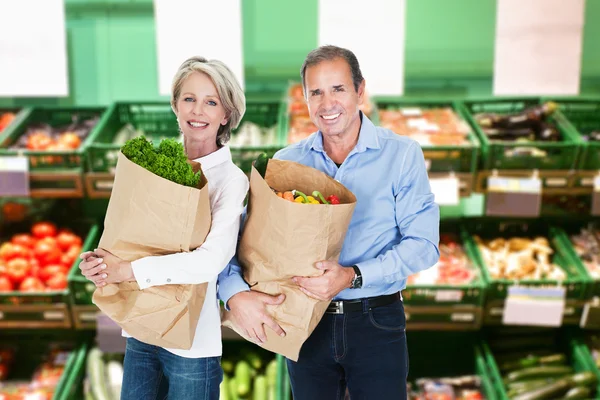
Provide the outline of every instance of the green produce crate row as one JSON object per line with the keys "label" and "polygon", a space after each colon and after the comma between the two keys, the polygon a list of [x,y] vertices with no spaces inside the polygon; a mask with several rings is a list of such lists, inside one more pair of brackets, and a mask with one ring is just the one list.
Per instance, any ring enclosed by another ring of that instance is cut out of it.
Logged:
{"label": "green produce crate row", "polygon": [[[599,113],[600,99],[508,98],[489,98],[460,101],[421,99],[407,99],[395,97],[374,97],[371,117],[376,124],[380,121],[380,113],[392,110],[428,110],[432,108],[447,107],[468,124],[469,132],[463,145],[422,145],[431,173],[475,174],[480,171],[499,170],[531,170],[592,171],[600,169],[599,140],[583,140],[600,129]],[[127,139],[142,133],[155,140],[179,137],[175,116],[167,102],[118,102],[106,107],[61,108],[57,107],[31,107],[20,110],[16,117],[0,134],[0,157],[23,155],[29,158],[31,172],[35,179],[36,189],[66,189],[82,191],[75,180],[85,173],[110,173],[115,167],[117,150]],[[258,151],[273,153],[287,144],[290,119],[287,100],[275,100],[248,97],[247,110],[240,127],[232,136],[232,151],[235,162],[247,172]],[[479,113],[517,113],[551,100],[556,102],[560,108],[548,118],[548,123],[558,129],[559,141],[498,141],[490,139],[476,121],[475,115]],[[271,128],[271,132],[250,130],[250,137],[244,139],[236,138],[244,124],[252,122],[264,130]],[[47,150],[41,150],[45,142],[38,136],[41,132],[57,142]],[[67,147],[75,140],[74,148]],[[599,139],[600,133],[592,137]]]}
{"label": "green produce crate row", "polygon": [[[221,387],[222,399],[250,398],[257,399],[290,400],[291,392],[285,359],[281,356],[266,351],[250,343],[234,342],[225,341],[221,363],[224,373],[224,379]],[[55,399],[65,400],[88,399],[113,399],[118,398],[122,381],[123,371],[123,354],[106,354],[93,345],[93,340],[83,340],[70,359],[61,382],[61,394],[57,390]],[[233,391],[238,395],[232,396]]]}

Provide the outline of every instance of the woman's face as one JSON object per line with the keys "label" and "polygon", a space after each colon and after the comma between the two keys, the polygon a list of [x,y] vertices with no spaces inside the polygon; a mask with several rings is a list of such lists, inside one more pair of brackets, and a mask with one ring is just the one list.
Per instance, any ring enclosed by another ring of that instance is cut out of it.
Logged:
{"label": "woman's face", "polygon": [[177,117],[179,126],[188,144],[196,145],[216,143],[217,134],[220,126],[227,124],[226,111],[222,105],[215,86],[210,77],[204,73],[200,72],[192,72],[183,83],[179,97],[176,103],[176,108],[174,111]]}

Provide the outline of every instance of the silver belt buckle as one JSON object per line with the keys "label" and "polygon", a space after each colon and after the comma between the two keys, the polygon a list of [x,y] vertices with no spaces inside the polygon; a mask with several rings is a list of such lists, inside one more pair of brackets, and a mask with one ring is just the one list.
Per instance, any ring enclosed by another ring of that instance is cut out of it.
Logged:
{"label": "silver belt buckle", "polygon": [[335,301],[337,302],[332,302],[334,307],[331,311],[328,310],[329,313],[336,314],[343,314],[344,312],[343,305],[343,301]]}

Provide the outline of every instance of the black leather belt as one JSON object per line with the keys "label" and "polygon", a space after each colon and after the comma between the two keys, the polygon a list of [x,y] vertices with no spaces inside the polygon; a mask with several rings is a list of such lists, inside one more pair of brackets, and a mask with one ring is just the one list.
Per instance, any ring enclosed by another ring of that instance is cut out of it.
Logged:
{"label": "black leather belt", "polygon": [[366,298],[353,300],[348,300],[332,301],[328,307],[325,313],[334,314],[341,314],[349,312],[363,311],[363,304],[366,304],[366,309],[374,308],[391,304],[401,299],[400,294],[401,293],[397,292],[393,294]]}

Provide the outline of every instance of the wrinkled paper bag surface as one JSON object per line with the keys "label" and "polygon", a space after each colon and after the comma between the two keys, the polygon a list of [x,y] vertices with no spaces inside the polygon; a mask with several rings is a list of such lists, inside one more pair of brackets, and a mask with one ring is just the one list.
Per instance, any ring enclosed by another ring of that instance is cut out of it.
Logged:
{"label": "wrinkled paper bag surface", "polygon": [[[158,176],[131,161],[120,152],[116,168],[114,183],[104,223],[104,231],[98,246],[127,261],[132,261],[144,257],[192,251],[203,243],[210,229],[211,215],[207,181],[203,173],[197,189],[180,185]],[[95,289],[93,302],[130,335],[143,342],[167,348],[186,349],[191,348],[208,284],[190,285],[163,285],[140,290],[137,282],[124,282]],[[199,163],[191,162],[195,172],[202,169]]]}
{"label": "wrinkled paper bag surface", "polygon": [[[286,333],[286,337],[281,337],[265,326],[267,341],[259,345],[266,349],[283,355],[297,362],[301,347],[313,331],[329,305],[329,301],[319,301],[306,296],[290,279],[295,276],[317,276],[323,273],[313,265],[320,260],[338,260],[344,240],[356,203],[354,194],[337,181],[316,169],[295,162],[270,159],[264,180],[253,167],[251,174],[248,211],[237,255],[244,272],[244,278],[255,290],[273,295],[283,293],[286,297],[284,302],[278,306],[267,305],[268,310]],[[278,197],[269,187],[281,191],[299,190],[308,196],[316,189],[326,197],[333,194],[339,198],[341,205],[320,205],[295,203]],[[232,320],[228,312],[224,312],[223,324],[245,337]]]}

